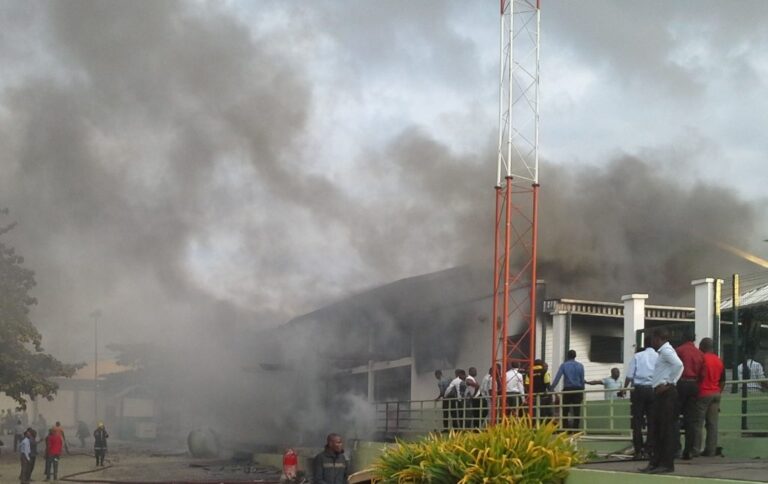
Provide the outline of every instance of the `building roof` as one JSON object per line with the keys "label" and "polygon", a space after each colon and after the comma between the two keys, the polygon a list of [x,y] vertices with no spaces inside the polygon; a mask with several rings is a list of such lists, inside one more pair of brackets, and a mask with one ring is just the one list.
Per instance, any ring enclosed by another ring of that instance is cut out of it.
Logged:
{"label": "building roof", "polygon": [[[740,296],[740,307],[755,306],[768,303],[768,284],[766,284],[749,290]],[[731,309],[733,305],[733,297],[724,299],[721,305],[721,310]]]}

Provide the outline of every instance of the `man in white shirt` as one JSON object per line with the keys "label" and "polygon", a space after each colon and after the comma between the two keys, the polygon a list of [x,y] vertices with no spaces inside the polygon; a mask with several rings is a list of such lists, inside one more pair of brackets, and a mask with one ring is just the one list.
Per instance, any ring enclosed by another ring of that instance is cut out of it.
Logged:
{"label": "man in white shirt", "polygon": [[511,368],[507,371],[506,376],[507,411],[508,417],[514,409],[517,413],[518,408],[522,402],[522,399],[525,395],[524,375],[519,372],[519,363],[515,361],[510,363]]}
{"label": "man in white shirt", "polygon": [[468,428],[479,428],[480,424],[479,418],[480,402],[479,395],[480,385],[477,380],[477,369],[471,366],[468,370],[468,374],[465,380],[466,386],[466,391],[465,396],[467,420]]}
{"label": "man in white shirt", "polygon": [[20,481],[23,483],[29,483],[28,476],[30,474],[31,458],[31,445],[29,433],[25,432],[21,441],[19,444],[18,450],[20,455],[20,463],[21,467],[20,474]]}
{"label": "man in white shirt", "polygon": [[458,429],[463,428],[465,420],[464,419],[464,400],[466,393],[466,385],[465,381],[466,377],[466,372],[462,369],[455,369],[455,377],[449,385],[446,391],[446,398],[448,398],[450,402],[453,429]]}
{"label": "man in white shirt", "polygon": [[674,459],[679,443],[676,438],[676,423],[679,413],[677,409],[677,393],[676,384],[683,372],[683,364],[675,350],[668,342],[669,336],[667,330],[662,327],[654,330],[652,340],[652,346],[657,349],[658,355],[651,381],[654,393],[654,397],[652,413],[652,425],[655,439],[653,452],[648,466],[640,471],[652,474],[670,473],[674,471]]}
{"label": "man in white shirt", "polygon": [[[632,385],[630,397],[631,401],[631,424],[633,435],[634,456],[636,460],[643,459],[651,454],[654,440],[650,417],[654,396],[653,388],[651,384],[658,354],[652,346],[650,338],[645,338],[645,347],[634,355],[628,366],[625,381],[625,387]],[[647,436],[644,444],[642,431],[646,425],[648,429]]]}
{"label": "man in white shirt", "polygon": [[607,400],[612,400],[623,397],[622,386],[620,379],[620,370],[617,368],[612,368],[610,377],[603,378],[602,380],[597,380],[587,381],[586,384],[593,385],[603,385],[605,388],[605,394],[604,398]]}
{"label": "man in white shirt", "polygon": [[[748,349],[746,363],[746,373],[744,367],[744,363],[740,363],[737,367],[737,380],[744,380],[765,379],[764,367],[759,362],[754,360],[752,352]],[[768,389],[768,382],[751,382],[746,384],[748,393],[760,393],[766,389]]]}
{"label": "man in white shirt", "polygon": [[492,395],[493,368],[489,368],[488,373],[483,378],[481,382],[479,391],[481,408],[481,419],[486,421],[489,412],[490,402]]}

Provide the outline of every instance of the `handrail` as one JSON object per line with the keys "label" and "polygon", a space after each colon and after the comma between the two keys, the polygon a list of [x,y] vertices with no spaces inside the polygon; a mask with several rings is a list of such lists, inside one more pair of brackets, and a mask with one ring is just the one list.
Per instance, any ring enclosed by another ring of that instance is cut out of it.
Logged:
{"label": "handrail", "polygon": [[[633,387],[618,390],[594,389],[560,391],[534,394],[534,418],[555,420],[563,429],[582,432],[586,435],[603,436],[623,436],[628,438],[631,434],[630,413],[630,397]],[[490,397],[479,397],[471,399],[453,398],[434,400],[416,400],[381,402],[375,402],[376,428],[382,434],[392,436],[411,434],[424,434],[437,431],[478,429],[485,427],[489,421]],[[746,392],[730,393],[727,387],[736,386],[740,389],[750,383],[768,384],[768,378],[726,381],[726,389],[721,396],[720,433],[762,434],[768,432],[768,391],[749,388]],[[625,398],[596,400],[583,398],[591,394],[605,394],[609,392],[624,392]],[[527,408],[522,398],[510,396],[509,406],[514,413],[516,407],[521,416]]]}

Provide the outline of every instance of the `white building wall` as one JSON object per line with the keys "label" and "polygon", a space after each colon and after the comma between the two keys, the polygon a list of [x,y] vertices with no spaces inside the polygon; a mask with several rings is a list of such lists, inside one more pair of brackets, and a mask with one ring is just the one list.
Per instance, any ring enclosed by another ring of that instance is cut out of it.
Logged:
{"label": "white building wall", "polygon": [[[623,331],[622,321],[618,319],[614,321],[608,320],[604,323],[588,323],[573,321],[570,336],[570,349],[574,349],[577,354],[577,361],[581,362],[584,366],[586,380],[600,380],[609,376],[611,368],[617,367],[623,372],[620,378],[623,382],[624,376],[621,362],[609,363],[604,363],[590,362],[589,357],[591,334],[616,337],[623,337]],[[604,398],[604,393],[588,393],[586,398],[592,400],[596,399],[599,400]],[[601,389],[601,386],[587,385],[587,390],[594,390]],[[553,379],[555,375],[556,369],[551,369]]]}

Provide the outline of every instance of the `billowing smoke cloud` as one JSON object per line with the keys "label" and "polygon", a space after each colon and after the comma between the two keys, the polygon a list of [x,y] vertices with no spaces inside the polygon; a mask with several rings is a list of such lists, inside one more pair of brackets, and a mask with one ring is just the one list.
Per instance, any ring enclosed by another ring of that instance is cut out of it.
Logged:
{"label": "billowing smoke cloud", "polygon": [[[90,355],[92,327],[87,315],[96,307],[103,311],[101,335],[104,342],[151,342],[177,358],[174,366],[188,371],[171,386],[180,395],[196,393],[200,407],[208,403],[233,416],[233,407],[265,390],[243,384],[239,368],[255,362],[247,344],[252,331],[275,325],[346,294],[403,277],[464,264],[490,267],[494,168],[492,133],[485,134],[489,142],[461,152],[421,126],[388,126],[383,137],[359,138],[354,154],[328,161],[336,146],[314,144],[310,129],[333,130],[334,118],[323,119],[311,71],[295,53],[307,39],[295,39],[296,32],[254,28],[221,5],[186,2],[68,2],[10,2],[2,5],[0,59],[8,67],[0,80],[0,203],[20,225],[8,236],[37,273],[39,306],[33,315],[45,336],[45,347],[63,358],[84,359]],[[681,185],[654,173],[663,160],[623,157],[584,176],[584,168],[553,167],[543,169],[541,228],[541,272],[552,295],[613,299],[628,291],[652,292],[652,301],[673,302],[686,295],[691,278],[736,271],[739,262],[714,248],[709,237],[746,247],[758,221],[755,207],[722,189],[706,185]],[[445,34],[449,22],[440,15],[432,28],[460,53],[469,73],[475,51],[458,36]],[[470,89],[473,75],[455,76],[452,89]],[[438,56],[434,65],[449,72],[457,59]],[[333,102],[352,102],[339,91]],[[352,28],[347,34],[356,39],[362,32]],[[434,18],[428,10],[419,18]]]}

